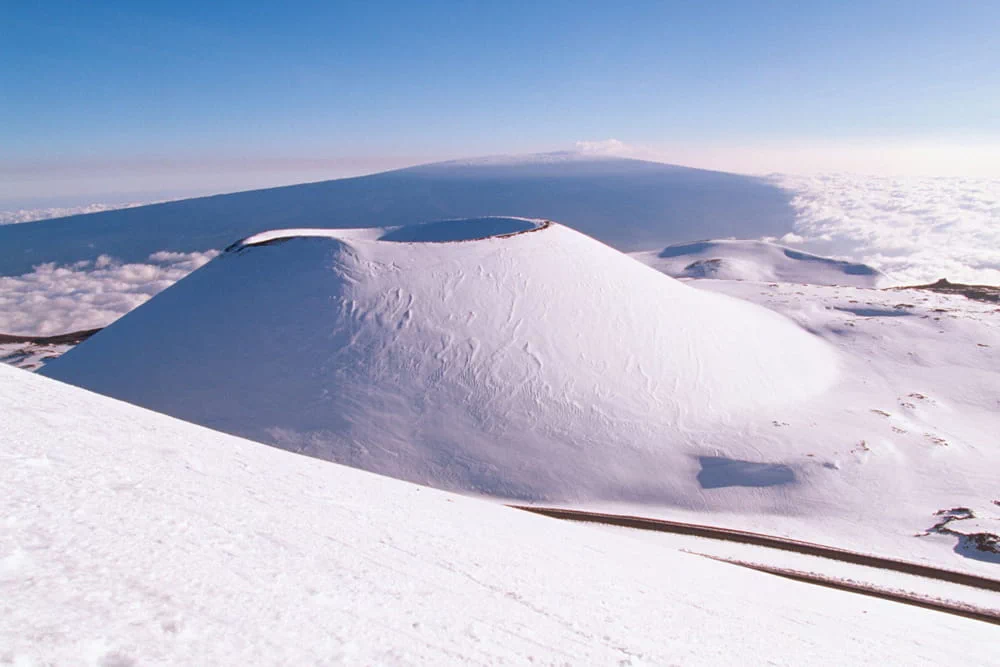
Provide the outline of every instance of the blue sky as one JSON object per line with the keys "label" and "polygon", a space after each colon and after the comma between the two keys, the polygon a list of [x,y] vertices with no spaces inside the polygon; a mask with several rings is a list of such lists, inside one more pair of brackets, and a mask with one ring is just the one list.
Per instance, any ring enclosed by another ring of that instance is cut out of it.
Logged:
{"label": "blue sky", "polygon": [[743,171],[843,168],[846,163],[882,169],[940,156],[975,167],[1000,145],[1000,2],[509,2],[145,2],[108,0],[94,3],[24,0],[4,6],[0,55],[0,202],[104,194],[227,190],[344,175],[448,157],[567,149],[582,141],[617,140],[616,150],[670,161]]}

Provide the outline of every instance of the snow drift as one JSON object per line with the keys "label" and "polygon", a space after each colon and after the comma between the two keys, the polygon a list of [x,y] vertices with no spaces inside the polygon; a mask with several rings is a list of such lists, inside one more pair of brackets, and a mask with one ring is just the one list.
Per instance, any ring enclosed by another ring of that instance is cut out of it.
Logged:
{"label": "snow drift", "polygon": [[824,285],[845,285],[857,287],[879,287],[889,283],[888,276],[868,265],[823,257],[763,241],[737,240],[713,240],[671,245],[661,251],[632,253],[635,258],[671,276],[678,278],[700,278],[764,282],[788,282]]}
{"label": "snow drift", "polygon": [[739,424],[757,412],[802,401],[823,391],[837,375],[837,360],[828,345],[779,315],[745,302],[692,289],[584,235],[560,225],[522,219],[492,218],[379,230],[285,230],[251,237],[42,370],[46,375],[207,426],[331,460],[433,486],[518,498],[639,500],[690,505],[700,499],[699,457],[712,457]]}

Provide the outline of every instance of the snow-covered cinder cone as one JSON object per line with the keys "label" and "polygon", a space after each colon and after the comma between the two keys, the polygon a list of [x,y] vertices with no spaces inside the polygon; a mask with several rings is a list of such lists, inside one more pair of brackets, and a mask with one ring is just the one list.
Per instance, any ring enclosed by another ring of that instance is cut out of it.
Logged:
{"label": "snow-covered cinder cone", "polygon": [[44,369],[44,374],[194,422],[323,458],[430,485],[513,498],[636,500],[689,504],[700,495],[698,459],[739,434],[742,422],[761,410],[791,404],[821,393],[837,376],[837,358],[828,345],[778,314],[739,300],[692,289],[591,238],[561,225],[517,218],[483,218],[377,230],[283,230],[252,236]]}

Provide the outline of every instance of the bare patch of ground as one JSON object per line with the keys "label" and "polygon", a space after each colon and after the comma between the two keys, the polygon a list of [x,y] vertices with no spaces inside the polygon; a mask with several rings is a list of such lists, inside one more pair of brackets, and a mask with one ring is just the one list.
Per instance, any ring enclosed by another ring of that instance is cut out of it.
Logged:
{"label": "bare patch of ground", "polygon": [[969,508],[963,506],[937,511],[934,515],[942,518],[922,535],[938,534],[954,536],[959,540],[955,548],[955,552],[967,557],[990,562],[1000,563],[1000,536],[991,532],[981,531],[964,533],[954,529],[951,524],[962,521],[976,519],[976,514]]}
{"label": "bare patch of ground", "polygon": [[1000,287],[995,286],[954,283],[942,278],[936,282],[931,284],[895,287],[889,289],[898,290],[924,290],[947,294],[962,295],[974,300],[992,303],[1000,303]]}

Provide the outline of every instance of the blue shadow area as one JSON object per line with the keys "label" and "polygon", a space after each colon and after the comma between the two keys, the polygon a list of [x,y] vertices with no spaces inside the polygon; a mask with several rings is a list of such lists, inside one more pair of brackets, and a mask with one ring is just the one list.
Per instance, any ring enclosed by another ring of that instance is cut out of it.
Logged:
{"label": "blue shadow area", "polygon": [[703,489],[709,489],[729,487],[767,487],[793,483],[797,480],[794,471],[788,465],[750,462],[719,457],[699,457],[701,470],[696,478]]}
{"label": "blue shadow area", "polygon": [[452,220],[407,226],[392,231],[380,237],[380,241],[403,242],[448,242],[473,240],[527,231],[536,229],[538,225],[530,221],[510,218],[482,218],[470,220]]}
{"label": "blue shadow area", "polygon": [[680,245],[674,245],[666,248],[659,253],[657,257],[664,258],[669,258],[688,255],[698,254],[712,247],[712,243],[708,241],[699,241],[697,242]]}
{"label": "blue shadow area", "polygon": [[810,261],[819,262],[835,266],[841,267],[844,272],[849,275],[875,275],[879,273],[876,269],[867,265],[840,260],[836,260],[807,253],[805,253],[786,248],[784,251],[785,256],[791,259],[801,261]]}
{"label": "blue shadow area", "polygon": [[836,307],[835,310],[846,312],[859,316],[866,317],[899,317],[912,315],[912,313],[904,309],[885,309],[857,307]]}

